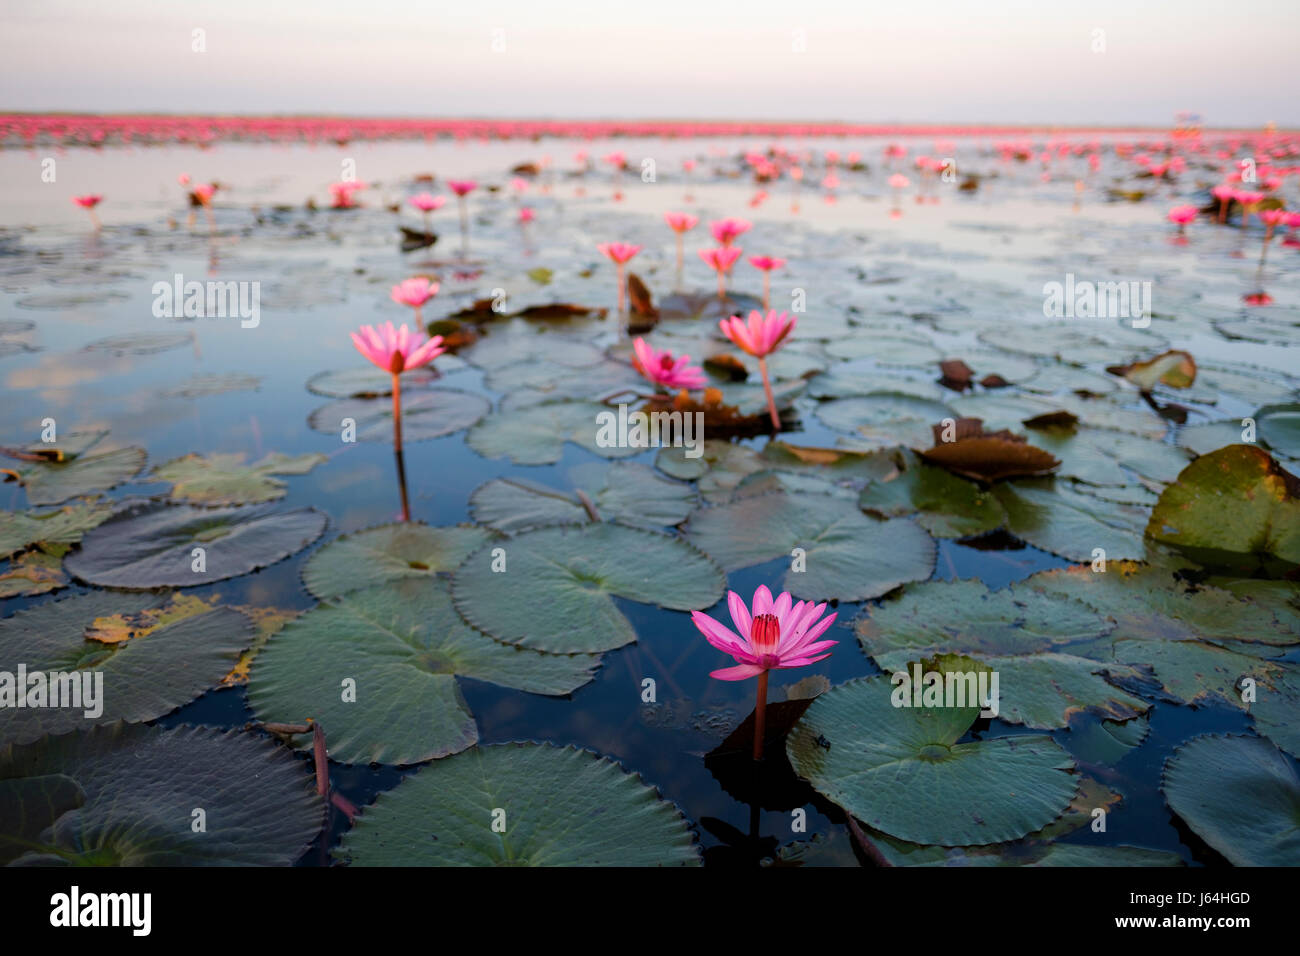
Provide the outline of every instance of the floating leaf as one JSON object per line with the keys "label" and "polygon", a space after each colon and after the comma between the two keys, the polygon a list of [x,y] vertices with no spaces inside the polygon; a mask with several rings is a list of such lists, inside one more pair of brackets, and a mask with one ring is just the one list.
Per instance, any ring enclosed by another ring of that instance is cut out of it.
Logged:
{"label": "floating leaf", "polygon": [[1109,373],[1123,378],[1144,391],[1150,392],[1159,384],[1178,389],[1188,389],[1196,380],[1197,366],[1192,355],[1186,351],[1169,350],[1151,359],[1126,365],[1107,367]]}
{"label": "floating leaf", "polygon": [[978,707],[928,709],[893,706],[891,682],[882,676],[849,681],[817,697],[789,735],[786,749],[794,770],[824,796],[875,829],[911,842],[948,846],[993,844],[1017,839],[1050,823],[1067,808],[1079,787],[1069,755],[1049,736],[1014,736],[957,743],[978,715]]}
{"label": "floating leaf", "polygon": [[431,527],[419,522],[398,522],[344,535],[326,544],[308,559],[303,568],[303,583],[313,595],[322,600],[360,589],[412,579],[429,580],[438,573],[452,571],[491,537],[491,532],[472,526]]}
{"label": "floating leaf", "polygon": [[[335,855],[355,866],[649,866],[699,864],[699,853],[687,823],[675,806],[660,799],[656,791],[612,761],[575,748],[540,744],[513,743],[477,748],[422,768],[391,791],[380,795],[345,835]],[[503,821],[504,832],[493,830],[494,818]]]}
{"label": "floating leaf", "polygon": [[726,578],[714,562],[681,539],[611,524],[594,524],[579,528],[554,528],[526,532],[512,539],[506,552],[506,573],[494,573],[492,547],[484,547],[465,561],[453,576],[452,591],[456,606],[468,622],[498,640],[553,653],[589,653],[616,648],[637,640],[634,628],[615,603],[614,597],[685,611],[709,607],[721,597]]}
{"label": "floating leaf", "polygon": [[1124,721],[1108,720],[1085,720],[1072,725],[1068,745],[1071,751],[1082,763],[1111,768],[1130,752],[1141,745],[1151,730],[1149,721],[1145,716]]}
{"label": "floating leaf", "polygon": [[[411,764],[446,756],[473,746],[479,738],[476,723],[463,697],[457,678],[463,676],[539,694],[564,695],[592,680],[599,665],[599,656],[546,654],[500,643],[466,625],[452,606],[445,580],[409,580],[353,592],[318,606],[285,625],[256,657],[248,687],[249,703],[264,722],[297,722],[309,717],[326,729],[330,758],[345,763]],[[345,700],[339,686],[342,679],[355,681],[355,700]]]}
{"label": "floating leaf", "polygon": [[[82,538],[82,549],[65,559],[66,571],[89,584],[133,590],[161,587],[190,587],[239,576],[277,562],[305,548],[323,534],[327,521],[324,514],[309,508],[274,513],[265,506],[208,509],[194,506],[150,502],[129,504]],[[197,557],[191,552],[202,547],[204,567],[197,571]]]}
{"label": "floating leaf", "polygon": [[[125,595],[94,592],[22,610],[0,622],[0,670],[14,674],[21,663],[30,675],[38,671],[46,675],[50,701],[57,688],[77,703],[64,706],[15,707],[0,680],[0,741],[26,743],[48,734],[66,733],[92,722],[145,721],[165,715],[217,685],[252,639],[252,625],[240,613],[195,602],[173,612],[157,595]],[[169,612],[169,617],[155,627],[142,628],[128,640],[98,641],[91,623],[111,615],[144,616]],[[88,690],[95,698],[93,705],[84,695]]]}
{"label": "floating leaf", "polygon": [[74,544],[79,542],[85,532],[97,526],[109,517],[114,507],[107,503],[79,503],[66,506],[58,510],[42,512],[35,511],[19,512],[0,511],[0,556],[12,554],[33,544]]}
{"label": "floating leaf", "polygon": [[84,350],[107,352],[114,355],[141,355],[158,353],[182,347],[194,341],[192,334],[187,332],[134,332],[97,340],[84,346]]}
{"label": "floating leaf", "polygon": [[930,423],[954,416],[953,410],[943,403],[900,393],[884,393],[835,400],[821,404],[816,414],[828,427],[848,432],[855,432],[872,437],[896,434],[900,437],[893,444],[902,444],[908,432],[897,427],[909,423],[915,432],[917,423],[922,423],[928,436]]}
{"label": "floating leaf", "polygon": [[134,477],[145,466],[146,452],[134,446],[93,454],[70,451],[59,456],[64,460],[24,462],[0,470],[17,480],[25,489],[29,503],[36,506],[60,504],[73,498],[108,490]]}
{"label": "floating leaf", "polygon": [[[346,369],[321,372],[309,378],[305,386],[313,394],[333,398],[368,399],[392,396],[392,377],[390,373],[369,365]],[[439,376],[432,366],[425,366],[402,373],[401,382],[404,397],[409,394],[408,389],[417,389],[436,381]],[[439,365],[445,364],[452,356],[439,357]]]}
{"label": "floating leaf", "polygon": [[278,475],[301,475],[328,461],[326,455],[308,454],[294,457],[274,452],[249,465],[243,465],[243,454],[215,454],[207,457],[191,454],[156,467],[151,475],[153,479],[173,483],[169,498],[205,505],[257,504],[279,499],[286,494],[287,484],[273,476]]}
{"label": "floating leaf", "polygon": [[1256,700],[1250,704],[1250,711],[1256,731],[1272,740],[1278,746],[1293,756],[1300,757],[1300,673],[1295,666],[1286,666],[1269,677],[1269,686],[1256,688]]}
{"label": "floating leaf", "polygon": [[692,515],[685,529],[687,539],[731,571],[780,558],[789,559],[794,548],[802,549],[806,571],[788,570],[779,588],[806,599],[855,601],[877,597],[904,583],[928,578],[933,571],[936,549],[934,542],[919,526],[902,519],[880,521],[867,517],[852,503],[836,497],[805,494],[772,494],[743,499],[727,505],[701,509]]}
{"label": "floating leaf", "polygon": [[[254,735],[194,726],[163,730],[143,725],[119,723],[0,750],[0,808],[20,799],[26,812],[41,814],[38,820],[0,813],[0,862],[45,866],[58,865],[142,866],[221,865],[287,866],[301,857],[322,826],[324,809],[303,763],[283,748]],[[205,812],[205,833],[192,829],[196,800]]]}
{"label": "floating leaf", "polygon": [[[516,464],[551,464],[560,460],[566,442],[572,442],[598,455],[608,458],[624,458],[646,451],[644,447],[620,447],[616,444],[602,445],[600,439],[604,414],[617,415],[617,411],[596,402],[565,402],[544,403],[525,408],[494,412],[470,430],[466,440],[472,449],[487,458],[508,458]],[[615,443],[620,436],[614,435]]]}
{"label": "floating leaf", "polygon": [[1300,479],[1283,469],[1265,450],[1247,445],[1230,445],[1196,459],[1181,472],[1175,483],[1166,488],[1153,510],[1146,531],[1151,538],[1189,553],[1201,564],[1223,566],[1248,575],[1256,568],[1300,564]]}
{"label": "floating leaf", "polygon": [[[638,463],[616,462],[607,466],[597,463],[588,463],[571,470],[571,478],[581,491],[588,495],[601,519],[638,527],[655,528],[676,525],[687,517],[697,504],[696,492],[690,486],[659,477],[653,469]],[[578,495],[520,479],[500,478],[480,486],[470,497],[471,515],[476,522],[509,534],[532,528],[560,524],[585,524],[592,520]]]}
{"label": "floating leaf", "polygon": [[[438,388],[404,394],[401,403],[402,435],[405,442],[428,440],[451,434],[474,425],[490,411],[490,404],[486,398],[467,392]],[[343,399],[318,408],[310,415],[309,424],[318,431],[337,436],[346,418],[355,421],[357,439],[364,441],[392,442],[393,438],[393,409],[391,401],[384,399]]]}
{"label": "floating leaf", "polygon": [[1049,453],[1027,443],[1025,437],[1006,430],[986,432],[979,419],[961,419],[954,423],[951,440],[945,435],[946,425],[932,425],[935,444],[923,450],[916,445],[917,454],[927,462],[976,481],[990,482],[1013,477],[1042,476],[1050,473],[1061,463]]}
{"label": "floating leaf", "polygon": [[1176,750],[1165,764],[1163,788],[1169,806],[1198,836],[1236,866],[1300,866],[1300,832],[1295,823],[1300,814],[1300,781],[1289,761],[1268,742],[1255,738],[1208,735],[1196,736]]}
{"label": "floating leaf", "polygon": [[1072,561],[1092,561],[1096,548],[1102,548],[1108,560],[1140,559],[1144,554],[1141,526],[1147,515],[1144,510],[1106,502],[1070,490],[1064,482],[1049,480],[999,484],[994,490],[1006,511],[1008,531],[1032,545]]}
{"label": "floating leaf", "polygon": [[0,577],[0,599],[18,596],[32,596],[45,593],[67,586],[69,580],[62,570],[62,559],[60,555],[53,555],[37,550],[15,556]]}
{"label": "floating leaf", "polygon": [[1255,413],[1259,437],[1274,451],[1289,458],[1300,459],[1300,403],[1264,406]]}

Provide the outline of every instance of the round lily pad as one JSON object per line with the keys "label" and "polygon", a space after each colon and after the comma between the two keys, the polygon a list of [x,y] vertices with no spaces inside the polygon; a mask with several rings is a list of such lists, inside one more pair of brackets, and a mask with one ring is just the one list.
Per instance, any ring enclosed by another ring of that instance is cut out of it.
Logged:
{"label": "round lily pad", "polygon": [[348,593],[316,607],[287,624],[267,643],[254,662],[248,687],[249,703],[264,722],[295,722],[310,717],[324,727],[331,759],[346,763],[412,764],[452,754],[474,745],[478,739],[477,725],[461,693],[457,677],[464,676],[539,694],[565,695],[591,680],[599,664],[599,656],[546,654],[497,642],[465,624],[452,606],[445,580],[407,580]]}
{"label": "round lily pad", "polygon": [[993,490],[1007,513],[1007,530],[1033,546],[1073,561],[1092,561],[1098,548],[1103,550],[1107,560],[1140,559],[1145,553],[1141,527],[1146,518],[1146,510],[1109,502],[1074,491],[1064,482],[1047,479],[999,484]]}
{"label": "round lily pad", "polygon": [[615,603],[615,597],[683,611],[709,607],[722,596],[726,577],[712,560],[681,539],[603,522],[578,528],[553,528],[526,532],[500,546],[488,545],[467,559],[453,575],[452,591],[458,611],[471,624],[497,640],[554,653],[590,653],[616,648],[637,640],[634,628]]}
{"label": "round lily pad", "polygon": [[138,474],[145,464],[146,454],[142,448],[127,447],[93,454],[78,454],[62,461],[20,462],[11,469],[26,492],[29,504],[36,506],[60,504],[72,498],[89,495],[114,488]]}
{"label": "round lily pad", "polygon": [[[403,442],[427,440],[451,434],[474,425],[490,410],[490,402],[482,396],[450,389],[434,388],[403,395],[401,406]],[[348,419],[355,423],[357,440],[391,442],[393,438],[393,407],[390,398],[370,399],[343,399],[318,408],[308,417],[311,427],[326,434],[339,435]]]}
{"label": "round lily pad", "polygon": [[[367,399],[392,396],[392,378],[390,373],[368,365],[345,369],[321,372],[308,379],[306,386],[309,392],[324,397],[346,399]],[[408,388],[416,388],[427,385],[437,380],[440,375],[430,366],[425,366],[402,373],[401,382],[404,396]]]}
{"label": "round lily pad", "polygon": [[1070,757],[1050,736],[1014,736],[958,742],[978,715],[978,707],[918,708],[892,705],[895,689],[887,677],[852,680],[817,697],[787,738],[787,754],[795,771],[826,797],[869,826],[910,842],[947,846],[992,844],[1017,839],[1046,826],[1066,809],[1080,786]]}
{"label": "round lily pad", "polygon": [[1162,494],[1151,514],[1146,531],[1151,538],[1186,551],[1202,564],[1224,567],[1246,575],[1257,568],[1300,565],[1300,480],[1281,467],[1266,451],[1251,445],[1230,445],[1194,460]]}
{"label": "round lily pad", "polygon": [[982,534],[1000,528],[1006,520],[1005,510],[994,494],[974,483],[909,456],[906,467],[890,480],[870,482],[862,491],[858,502],[863,511],[884,517],[899,517],[916,514],[916,522],[936,538],[958,538]]}
{"label": "round lily pad", "polygon": [[321,828],[325,811],[306,764],[267,739],[250,734],[187,726],[166,730],[139,724],[117,723],[0,750],[0,863],[46,866],[154,866],[229,865],[288,866],[302,856]]}
{"label": "round lily pad", "polygon": [[[688,516],[697,503],[697,494],[691,486],[661,477],[652,469],[640,463],[616,462],[607,465],[592,462],[573,469],[570,476],[579,489],[589,496],[601,519],[638,527],[655,528],[676,525]],[[520,479],[494,479],[475,490],[470,499],[471,514],[475,521],[506,533],[559,524],[585,524],[592,519],[576,494]]]}
{"label": "round lily pad", "polygon": [[85,532],[97,526],[109,517],[113,506],[108,503],[75,503],[53,511],[0,512],[0,556],[12,554],[34,544],[74,544],[80,541]]}
{"label": "round lily pad", "polygon": [[345,835],[335,855],[355,866],[636,866],[699,865],[700,855],[687,823],[675,806],[660,799],[656,791],[612,761],[572,747],[515,743],[477,748],[424,767],[389,792],[380,795]]}
{"label": "round lily pad", "polygon": [[1269,677],[1266,686],[1256,688],[1256,700],[1249,706],[1256,730],[1293,756],[1300,758],[1300,669],[1288,664]]}
{"label": "round lily pad", "polygon": [[412,579],[428,580],[440,572],[450,572],[491,537],[491,532],[472,526],[431,527],[420,522],[398,522],[344,535],[326,544],[308,559],[303,568],[303,581],[308,590],[321,600],[355,590]]}
{"label": "round lily pad", "polygon": [[1300,831],[1295,823],[1300,817],[1300,781],[1286,757],[1266,740],[1238,736],[1201,735],[1178,748],[1165,764],[1163,789],[1170,808],[1205,842],[1237,866],[1300,866]]}
{"label": "round lily pad", "polygon": [[83,537],[81,550],[68,556],[64,566],[69,573],[90,584],[132,590],[166,587],[191,587],[246,574],[279,561],[307,547],[322,534],[327,523],[326,515],[309,508],[276,513],[265,506],[208,509],[195,506],[145,502],[129,504]]}
{"label": "round lily pad", "polygon": [[[44,674],[39,686],[47,705],[16,707],[16,700],[6,700],[5,680],[0,679],[0,741],[24,743],[45,735],[63,733],[97,722],[152,720],[177,709],[221,682],[253,639],[253,626],[247,618],[230,608],[214,608],[196,600],[179,612],[157,595],[94,592],[18,611],[11,617],[0,621],[0,670],[14,675],[21,663],[29,675]],[[106,643],[88,636],[88,629],[96,619],[120,615],[137,622],[137,637]],[[23,688],[8,688],[8,694],[23,694]],[[56,698],[64,702],[64,706],[49,706]]]}
{"label": "round lily pad", "polygon": [[193,342],[193,334],[186,332],[167,332],[142,332],[128,333],[98,340],[83,346],[88,351],[100,351],[118,355],[140,355],[157,353],[182,347]]}
{"label": "round lily pad", "polygon": [[903,519],[880,521],[864,515],[852,502],[826,495],[778,493],[745,498],[726,505],[701,509],[692,515],[685,529],[687,539],[730,571],[781,558],[791,563],[780,587],[803,599],[855,601],[877,597],[904,583],[930,578],[936,557],[936,544],[918,525]]}
{"label": "round lily pad", "polygon": [[1255,415],[1259,436],[1273,451],[1290,458],[1300,458],[1300,404],[1290,404],[1270,405],[1259,409]]}
{"label": "round lily pad", "polygon": [[251,464],[244,464],[242,454],[217,454],[206,457],[194,454],[175,459],[155,468],[151,477],[157,480],[173,483],[169,498],[205,505],[225,505],[258,504],[282,498],[287,492],[287,484],[274,476],[279,475],[300,475],[329,460],[326,456],[318,454],[295,456],[272,453]]}
{"label": "round lily pad", "polygon": [[[476,452],[488,458],[506,457],[516,464],[549,464],[559,461],[566,442],[572,442],[598,455],[609,458],[623,458],[643,453],[647,448],[601,443],[602,415],[609,414],[617,415],[617,410],[596,402],[580,401],[544,402],[524,408],[510,408],[492,413],[468,432],[467,442]],[[621,437],[614,433],[613,438],[616,443]]]}

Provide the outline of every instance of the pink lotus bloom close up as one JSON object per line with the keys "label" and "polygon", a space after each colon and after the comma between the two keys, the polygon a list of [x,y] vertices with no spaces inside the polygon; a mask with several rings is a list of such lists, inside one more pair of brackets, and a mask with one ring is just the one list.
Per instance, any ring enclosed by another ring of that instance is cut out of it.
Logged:
{"label": "pink lotus bloom close up", "polygon": [[754,267],[763,271],[770,271],[781,268],[785,265],[786,260],[779,258],[763,256],[751,256],[749,261]]}
{"label": "pink lotus bloom close up", "polygon": [[103,200],[103,195],[91,194],[90,195],[78,196],[73,197],[73,201],[78,205],[87,209],[92,209]]}
{"label": "pink lotus bloom close up", "polygon": [[751,310],[747,323],[738,316],[720,320],[719,325],[722,333],[736,345],[749,354],[759,358],[764,358],[776,350],[795,328],[796,320],[784,312],[768,311],[765,316],[757,310]]}
{"label": "pink lotus bloom close up", "polygon": [[640,246],[627,243],[617,242],[613,243],[606,243],[598,245],[599,251],[614,262],[621,265],[631,260],[641,250]]}
{"label": "pink lotus bloom close up", "polygon": [[910,180],[905,176],[899,173],[897,173],[889,177],[888,184],[892,189],[903,189],[910,185]]}
{"label": "pink lotus bloom close up", "polygon": [[459,197],[464,197],[477,188],[478,183],[472,180],[460,181],[455,181],[449,180],[446,185]]}
{"label": "pink lotus bloom close up", "polygon": [[807,601],[793,602],[789,592],[783,592],[774,600],[766,585],[760,585],[753,595],[752,611],[735,591],[728,592],[728,606],[736,632],[700,611],[692,611],[692,620],[711,645],[735,658],[737,665],[710,672],[714,679],[733,681],[744,680],[774,669],[786,669],[809,665],[830,656],[828,649],[839,642],[818,640],[836,620],[837,612],[823,618],[827,605]]}
{"label": "pink lotus bloom close up", "polygon": [[652,383],[672,389],[698,389],[704,387],[706,380],[702,368],[689,365],[690,357],[684,354],[676,358],[667,350],[656,350],[645,342],[643,338],[638,337],[633,341],[635,356],[632,363],[635,369]]}
{"label": "pink lotus bloom close up", "polygon": [[535,217],[535,214],[533,209],[529,207],[520,207],[518,215],[518,221],[522,224],[534,221]]}
{"label": "pink lotus bloom close up", "polygon": [[725,219],[710,223],[710,229],[714,239],[724,247],[728,247],[739,236],[750,229],[752,224],[746,220],[736,219]]}
{"label": "pink lotus bloom close up", "polygon": [[198,184],[191,190],[192,194],[205,206],[209,204],[216,191],[216,186],[212,184]]}
{"label": "pink lotus bloom close up", "polygon": [[363,326],[356,332],[351,334],[352,341],[359,352],[378,367],[395,375],[424,366],[446,351],[442,347],[443,338],[437,335],[428,340],[422,331],[409,329],[405,324],[395,328],[391,321],[380,327]]}
{"label": "pink lotus bloom close up", "polygon": [[411,196],[408,201],[412,206],[421,211],[426,213],[435,211],[445,204],[445,197],[439,196],[427,192],[423,192],[418,194]]}
{"label": "pink lotus bloom close up", "polygon": [[700,250],[699,254],[703,261],[720,273],[728,273],[742,254],[742,249],[731,247],[723,247],[714,249]]}
{"label": "pink lotus bloom close up", "polygon": [[424,277],[414,277],[407,279],[392,287],[390,295],[393,301],[399,304],[405,305],[418,309],[433,297],[439,291],[439,284]]}
{"label": "pink lotus bloom close up", "polygon": [[672,212],[667,212],[664,217],[667,224],[677,233],[683,233],[695,227],[699,221],[698,217],[686,213]]}
{"label": "pink lotus bloom close up", "polygon": [[1170,222],[1177,224],[1181,226],[1193,221],[1199,213],[1199,209],[1195,206],[1191,205],[1175,206],[1168,213],[1168,218]]}

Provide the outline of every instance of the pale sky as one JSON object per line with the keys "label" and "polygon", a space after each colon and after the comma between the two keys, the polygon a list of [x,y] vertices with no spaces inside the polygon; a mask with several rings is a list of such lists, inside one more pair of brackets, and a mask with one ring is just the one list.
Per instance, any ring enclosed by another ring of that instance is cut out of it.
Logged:
{"label": "pale sky", "polygon": [[[1300,33],[1300,0],[1086,0],[910,0],[893,3],[859,0],[479,0],[455,3],[396,0],[5,0],[0,15],[0,109],[585,118],[696,118],[1167,126],[1179,110],[1197,110],[1211,126],[1300,125],[1300,84],[1295,79]],[[205,53],[192,50],[195,29],[203,30]]]}

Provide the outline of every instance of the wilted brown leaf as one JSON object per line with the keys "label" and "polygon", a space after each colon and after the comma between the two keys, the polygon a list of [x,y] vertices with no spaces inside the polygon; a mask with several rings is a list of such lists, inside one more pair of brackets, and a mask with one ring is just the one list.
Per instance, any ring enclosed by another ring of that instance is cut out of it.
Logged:
{"label": "wilted brown leaf", "polygon": [[923,460],[946,469],[958,475],[979,481],[990,482],[1007,478],[1046,475],[1060,465],[1060,461],[1049,453],[1027,443],[1025,437],[1005,430],[986,434],[980,419],[958,419],[953,430],[953,441],[944,441],[946,425],[933,425],[936,444],[930,449],[917,451]]}

